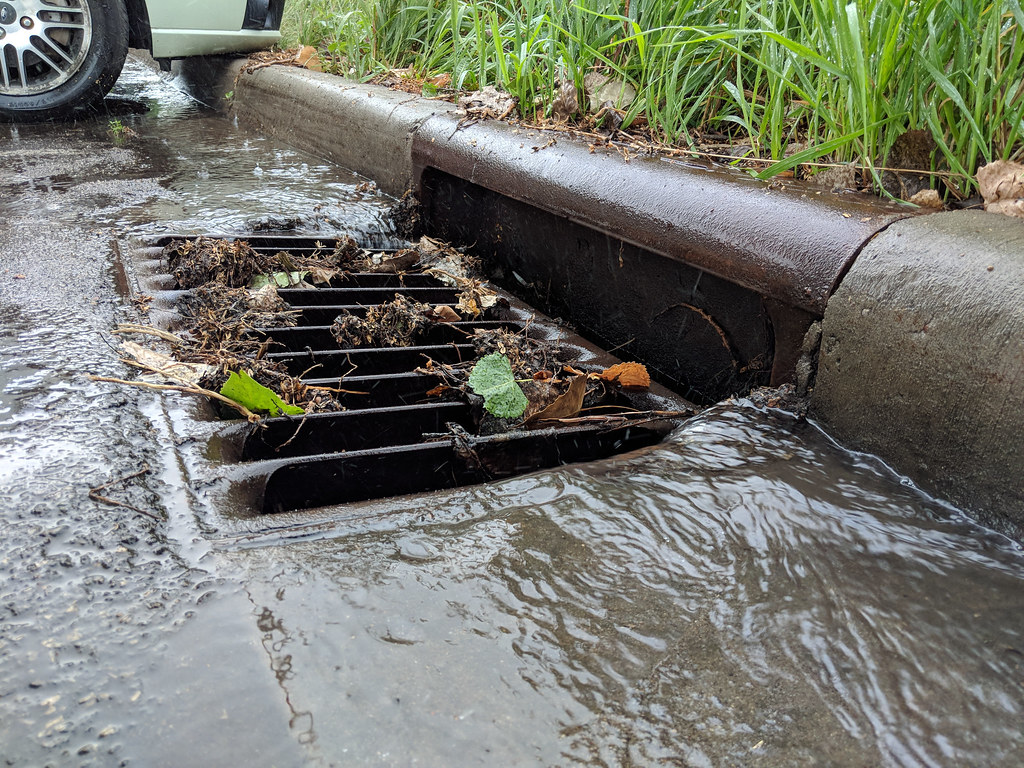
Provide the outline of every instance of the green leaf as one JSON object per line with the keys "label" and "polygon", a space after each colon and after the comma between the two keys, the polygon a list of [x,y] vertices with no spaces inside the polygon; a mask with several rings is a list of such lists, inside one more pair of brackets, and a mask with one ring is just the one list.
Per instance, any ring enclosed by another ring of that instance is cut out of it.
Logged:
{"label": "green leaf", "polygon": [[275,284],[279,287],[284,288],[291,287],[299,284],[309,273],[308,271],[296,271],[292,272],[278,272],[271,274],[257,274],[253,276],[248,287],[254,290],[259,290],[271,284]]}
{"label": "green leaf", "polygon": [[522,390],[516,382],[508,358],[500,353],[493,353],[480,359],[474,367],[469,378],[469,384],[475,393],[485,398],[484,406],[486,410],[498,418],[509,419],[517,418],[523,414],[528,405],[528,401]]}
{"label": "green leaf", "polygon": [[[845,135],[807,148],[773,164],[756,175],[758,179],[766,180],[780,173],[793,168],[803,163],[813,161],[838,149],[862,136],[864,129]],[[867,127],[872,129],[879,123]]]}
{"label": "green leaf", "polygon": [[235,372],[231,371],[228,378],[219,393],[255,412],[268,412],[271,417],[278,416],[282,413],[292,415],[300,415],[305,413],[301,407],[285,403],[276,393],[252,379],[245,371]]}

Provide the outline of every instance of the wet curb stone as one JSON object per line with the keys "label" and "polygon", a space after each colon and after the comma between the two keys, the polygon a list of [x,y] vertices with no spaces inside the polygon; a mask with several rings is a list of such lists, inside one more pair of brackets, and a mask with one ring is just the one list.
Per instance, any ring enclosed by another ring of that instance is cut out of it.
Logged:
{"label": "wet curb stone", "polygon": [[400,196],[413,185],[412,146],[415,134],[429,118],[455,112],[453,105],[379,87],[363,85],[334,76],[286,67],[270,67],[240,77],[233,91],[232,110],[238,121],[373,179],[381,190],[393,196]]}
{"label": "wet curb stone", "polygon": [[944,497],[979,514],[987,522],[1009,530],[1021,539],[1024,530],[1024,227],[1019,220],[978,211],[962,211],[898,221],[867,244],[829,302],[825,314],[817,382],[813,397],[814,413],[846,444],[881,455],[899,470]]}
{"label": "wet curb stone", "polygon": [[[534,204],[725,277],[730,269],[714,264],[723,251],[744,267],[736,281],[760,291],[784,274],[792,305],[824,318],[817,383],[812,395],[812,413],[849,445],[876,453],[915,481],[1019,537],[1024,530],[1024,299],[1024,223],[976,211],[913,216],[907,209],[805,191],[781,191],[739,176],[723,184],[721,174],[655,163],[631,163],[560,136],[556,153],[517,142],[506,125],[475,124],[464,129],[452,105],[294,68],[271,67],[237,79],[231,108],[239,121],[374,179],[383,191],[397,196],[420,183],[425,163]],[[801,300],[799,293],[801,269],[814,277]],[[571,154],[570,173],[552,171]]]}

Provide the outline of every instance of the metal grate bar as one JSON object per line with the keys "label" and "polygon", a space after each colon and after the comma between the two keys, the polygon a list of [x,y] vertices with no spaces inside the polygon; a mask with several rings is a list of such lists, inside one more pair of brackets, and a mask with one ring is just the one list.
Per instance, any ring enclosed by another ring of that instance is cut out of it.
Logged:
{"label": "metal grate bar", "polygon": [[[280,288],[279,294],[293,310],[297,326],[256,329],[257,337],[269,343],[265,360],[281,364],[290,375],[299,376],[306,387],[325,387],[345,411],[268,419],[241,432],[225,431],[224,440],[239,442],[227,455],[236,455],[245,463],[246,477],[255,479],[264,489],[260,512],[280,512],[462,486],[573,462],[593,460],[656,443],[677,423],[669,418],[628,425],[607,421],[483,436],[472,435],[480,416],[469,403],[434,395],[439,378],[415,371],[430,360],[443,365],[475,360],[477,354],[471,341],[475,331],[503,329],[574,349],[581,365],[608,366],[618,361],[503,293],[496,316],[427,326],[414,347],[340,348],[330,329],[336,317],[345,312],[364,318],[370,307],[393,300],[397,294],[430,305],[456,305],[458,292],[426,274],[364,272],[339,275],[327,288]],[[250,246],[270,256],[283,250],[296,255],[331,249],[335,245],[300,237],[263,234],[246,239]],[[686,410],[691,404],[656,386],[651,392],[616,394],[616,404],[639,410]],[[179,299],[188,292],[167,288],[165,276],[159,278],[162,301]],[[152,245],[165,246],[174,238],[164,236]]]}
{"label": "metal grate bar", "polygon": [[575,462],[595,460],[658,443],[668,431],[667,427],[626,427],[609,431],[586,428],[569,428],[475,438],[471,447],[461,447],[450,441],[398,446],[343,454],[310,456],[303,459],[270,461],[263,469],[266,479],[263,512],[270,513],[404,494],[445,489],[513,476],[541,469]]}
{"label": "metal grate bar", "polygon": [[267,360],[283,363],[290,376],[301,376],[308,373],[318,376],[339,376],[357,372],[361,375],[395,373],[412,370],[426,363],[428,358],[444,363],[457,363],[473,359],[473,346],[468,344],[451,344],[392,348],[362,348],[273,353],[266,355]]}
{"label": "metal grate bar", "polygon": [[279,290],[280,297],[291,305],[305,307],[342,304],[368,305],[381,304],[394,300],[397,294],[421,303],[432,304],[452,304],[456,302],[458,293],[454,288],[435,287],[416,287],[400,286],[365,288],[361,287],[305,289],[293,288]]}
{"label": "metal grate bar", "polygon": [[[331,333],[331,325],[308,325],[306,326],[267,329],[261,329],[257,332],[262,338],[273,341],[275,350],[303,351],[307,348],[320,349],[329,349],[337,344]],[[451,343],[465,342],[475,330],[504,329],[514,333],[523,331],[523,324],[498,321],[476,321],[472,322],[437,323],[425,330],[419,339],[428,345],[440,345]]]}
{"label": "metal grate bar", "polygon": [[424,433],[444,432],[449,421],[469,429],[472,420],[469,407],[463,403],[448,402],[308,415],[302,418],[268,420],[264,428],[251,432],[243,443],[242,460],[252,460],[365,450],[420,442]]}

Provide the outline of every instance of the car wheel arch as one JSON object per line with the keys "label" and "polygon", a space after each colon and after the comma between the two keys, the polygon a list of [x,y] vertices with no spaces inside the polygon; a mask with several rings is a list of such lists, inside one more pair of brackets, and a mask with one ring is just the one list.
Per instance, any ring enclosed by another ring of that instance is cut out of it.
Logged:
{"label": "car wheel arch", "polygon": [[127,9],[129,22],[129,44],[132,48],[152,51],[152,35],[148,9],[146,0],[123,0]]}

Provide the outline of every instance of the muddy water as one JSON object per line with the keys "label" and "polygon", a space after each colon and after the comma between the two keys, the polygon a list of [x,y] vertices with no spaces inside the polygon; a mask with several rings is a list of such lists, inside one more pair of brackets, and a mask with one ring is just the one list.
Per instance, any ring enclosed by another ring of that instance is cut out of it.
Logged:
{"label": "muddy water", "polygon": [[[212,453],[194,403],[88,381],[86,373],[125,376],[104,334],[124,315],[111,237],[169,231],[239,230],[262,216],[299,217],[301,230],[331,234],[339,223],[364,234],[376,228],[386,201],[356,189],[358,179],[214,119],[143,68],[133,67],[119,86],[119,119],[137,135],[117,147],[108,134],[110,118],[60,127],[0,127],[0,623],[0,765],[723,765],[1020,765],[1024,757],[1024,557],[1020,548],[907,485],[874,460],[840,450],[813,426],[737,403],[708,413],[656,448],[600,464],[556,470],[487,486],[264,520],[218,505],[220,488],[201,486],[196,470]],[[140,470],[150,473],[102,492],[136,509],[91,502],[88,490]]]}

